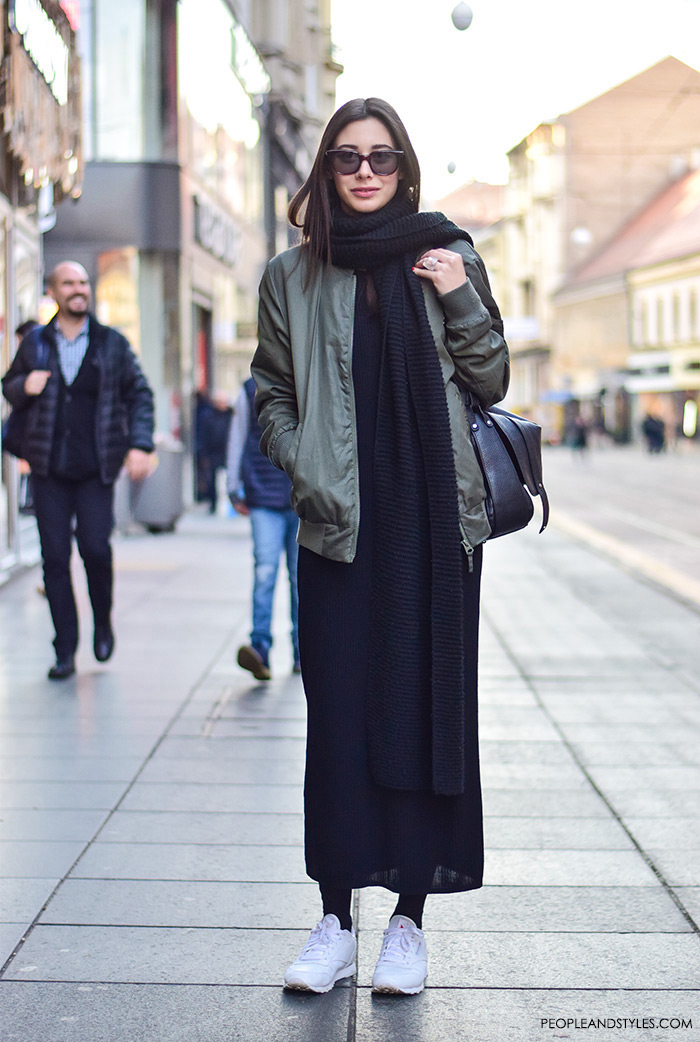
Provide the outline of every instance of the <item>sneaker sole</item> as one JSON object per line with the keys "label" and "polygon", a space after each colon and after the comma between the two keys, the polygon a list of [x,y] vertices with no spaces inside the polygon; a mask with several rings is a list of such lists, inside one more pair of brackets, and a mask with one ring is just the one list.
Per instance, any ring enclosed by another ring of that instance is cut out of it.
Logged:
{"label": "sneaker sole", "polygon": [[414,988],[401,987],[388,984],[375,986],[373,983],[371,990],[373,994],[410,995],[420,994],[425,989],[425,982],[428,974],[420,984]]}
{"label": "sneaker sole", "polygon": [[261,680],[271,680],[271,673],[269,668],[264,666],[246,647],[239,650],[237,660],[240,667],[251,672],[256,679]]}
{"label": "sneaker sole", "polygon": [[335,984],[342,979],[349,977],[355,974],[356,970],[356,965],[354,962],[351,966],[346,967],[339,971],[331,982],[326,986],[312,986],[306,982],[300,980],[289,982],[285,981],[284,986],[285,990],[312,992],[318,994],[324,994],[332,990]]}
{"label": "sneaker sole", "polygon": [[413,995],[421,993],[424,989],[425,986],[423,982],[420,986],[411,989],[407,988],[401,988],[387,985],[387,986],[372,987],[372,993],[375,994],[400,995]]}

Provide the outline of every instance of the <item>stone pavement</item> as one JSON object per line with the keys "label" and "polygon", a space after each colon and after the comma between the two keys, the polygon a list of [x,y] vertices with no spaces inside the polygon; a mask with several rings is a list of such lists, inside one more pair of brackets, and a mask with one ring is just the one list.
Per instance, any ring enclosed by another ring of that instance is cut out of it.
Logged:
{"label": "stone pavement", "polygon": [[[317,889],[305,876],[302,850],[303,690],[290,668],[283,589],[277,607],[273,682],[259,686],[235,666],[235,648],[247,635],[251,551],[245,520],[190,514],[173,534],[118,539],[117,653],[105,667],[91,660],[87,630],[75,679],[56,685],[43,679],[50,659],[48,614],[33,569],[0,589],[0,706],[3,810],[0,823],[0,1037],[3,1042],[529,1042],[563,1038],[700,1040],[700,704],[699,613],[555,529],[540,538],[533,529],[487,546],[481,676],[481,728],[487,847],[486,886],[476,893],[428,899],[425,921],[430,953],[429,988],[416,998],[372,997],[368,985],[392,898],[381,890],[364,890],[354,898],[359,942],[358,977],[323,997],[283,993],[281,976],[318,917]],[[677,1018],[687,1026],[659,1026],[659,1018]]]}

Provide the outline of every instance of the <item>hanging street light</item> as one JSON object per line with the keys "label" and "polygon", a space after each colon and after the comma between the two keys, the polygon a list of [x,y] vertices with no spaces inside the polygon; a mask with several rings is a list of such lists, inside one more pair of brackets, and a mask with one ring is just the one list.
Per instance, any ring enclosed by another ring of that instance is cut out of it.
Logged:
{"label": "hanging street light", "polygon": [[471,24],[473,17],[473,13],[471,9],[466,3],[460,2],[455,8],[452,13],[452,21],[454,26],[461,31],[466,30]]}

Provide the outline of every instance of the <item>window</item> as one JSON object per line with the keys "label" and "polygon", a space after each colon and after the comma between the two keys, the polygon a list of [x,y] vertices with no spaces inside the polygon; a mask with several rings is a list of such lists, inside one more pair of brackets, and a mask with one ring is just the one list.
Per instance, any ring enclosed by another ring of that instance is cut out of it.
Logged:
{"label": "window", "polygon": [[642,298],[638,296],[634,300],[632,320],[632,344],[637,347],[643,346],[645,340],[647,317],[647,308],[646,301]]}
{"label": "window", "polygon": [[96,103],[95,126],[96,132],[95,151],[97,159],[129,161],[143,158],[144,128],[145,0],[120,0],[119,5],[107,0],[96,0],[95,47],[93,76],[96,89]]}
{"label": "window", "polygon": [[678,342],[681,338],[681,299],[679,293],[674,293],[672,298],[671,329],[671,341]]}
{"label": "window", "polygon": [[645,343],[648,347],[659,343],[659,313],[662,301],[658,298],[650,298],[645,299],[646,320],[645,323]]}
{"label": "window", "polygon": [[522,302],[522,313],[526,316],[535,314],[535,286],[534,281],[530,279],[522,280],[521,286]]}

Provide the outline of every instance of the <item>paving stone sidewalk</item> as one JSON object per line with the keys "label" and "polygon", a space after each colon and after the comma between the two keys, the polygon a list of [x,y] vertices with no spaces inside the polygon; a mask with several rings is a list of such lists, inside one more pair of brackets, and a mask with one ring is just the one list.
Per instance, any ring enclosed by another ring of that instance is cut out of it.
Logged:
{"label": "paving stone sidewalk", "polygon": [[[44,679],[50,659],[48,612],[33,569],[0,589],[0,710],[2,765],[0,856],[0,1036],[3,1042],[518,1042],[571,1038],[700,1041],[700,741],[699,614],[556,531],[521,533],[487,546],[481,669],[481,731],[487,850],[486,886],[477,893],[428,899],[425,922],[430,954],[429,988],[416,998],[372,997],[368,985],[392,898],[379,889],[355,895],[360,957],[357,979],[322,997],[283,993],[280,978],[318,916],[317,889],[304,872],[302,822],[304,703],[301,681],[292,675],[284,590],[277,601],[273,682],[260,686],[235,666],[235,650],[247,633],[251,564],[247,522],[195,513],[183,518],[175,534],[118,539],[117,653],[105,667],[92,661],[86,629],[75,679],[56,685]],[[661,1018],[676,1018],[687,1026],[661,1026]]]}

